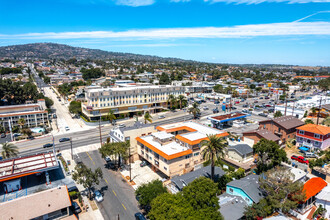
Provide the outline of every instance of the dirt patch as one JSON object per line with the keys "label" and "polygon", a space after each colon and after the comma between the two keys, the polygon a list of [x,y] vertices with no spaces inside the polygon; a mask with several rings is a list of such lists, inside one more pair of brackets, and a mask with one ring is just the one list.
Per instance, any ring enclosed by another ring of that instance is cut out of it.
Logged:
{"label": "dirt patch", "polygon": [[89,202],[93,211],[98,209],[98,207],[95,202],[94,200],[90,200]]}

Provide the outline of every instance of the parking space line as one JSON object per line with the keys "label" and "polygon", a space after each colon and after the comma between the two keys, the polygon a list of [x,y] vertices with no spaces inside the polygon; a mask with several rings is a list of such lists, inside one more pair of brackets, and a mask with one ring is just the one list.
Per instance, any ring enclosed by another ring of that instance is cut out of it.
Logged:
{"label": "parking space line", "polygon": [[87,151],[86,153],[89,157],[93,164],[94,166],[95,164],[93,160]]}
{"label": "parking space line", "polygon": [[122,202],[122,205],[125,210],[127,210],[125,206],[123,204]]}
{"label": "parking space line", "polygon": [[114,190],[112,190],[115,196],[117,197],[117,196]]}
{"label": "parking space line", "polygon": [[104,178],[105,182],[108,184],[109,184],[107,180]]}

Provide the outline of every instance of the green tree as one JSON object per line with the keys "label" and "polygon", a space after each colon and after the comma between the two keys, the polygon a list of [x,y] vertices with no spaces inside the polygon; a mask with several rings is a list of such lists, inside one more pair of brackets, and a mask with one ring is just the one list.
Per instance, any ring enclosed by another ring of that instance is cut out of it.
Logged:
{"label": "green tree", "polygon": [[329,127],[330,125],[330,116],[329,116],[323,120],[322,124]]}
{"label": "green tree", "polygon": [[128,149],[130,146],[130,142],[128,141],[124,141],[126,142],[118,142],[106,143],[101,146],[101,148],[99,148],[99,151],[102,157],[111,156],[116,156],[118,159],[118,167],[120,166],[121,158],[125,160],[128,158]]}
{"label": "green tree", "polygon": [[217,184],[211,180],[205,177],[201,177],[196,179],[185,187],[184,186],[183,191],[176,194],[163,193],[152,200],[151,205],[151,210],[149,213],[149,218],[152,220],[176,220],[180,219],[195,220],[222,220],[223,218],[219,211],[219,207],[217,195]]}
{"label": "green tree", "polygon": [[224,151],[226,147],[226,142],[224,138],[217,137],[216,135],[207,135],[208,139],[201,142],[202,150],[202,155],[204,160],[210,160],[211,162],[211,179],[214,180],[214,170],[215,164],[214,166],[215,161],[224,156]]}
{"label": "green tree", "polygon": [[168,101],[166,102],[170,103],[170,109],[173,109],[173,105],[176,103],[176,99],[174,95],[172,94],[171,93],[168,97]]}
{"label": "green tree", "polygon": [[151,207],[151,203],[153,199],[162,194],[167,192],[166,188],[164,187],[162,181],[158,180],[153,180],[152,182],[141,184],[143,185],[139,186],[135,192],[136,196],[137,196],[139,205],[148,212],[149,211]]}
{"label": "green tree", "polygon": [[215,85],[213,88],[214,92],[219,93],[224,93],[223,86],[219,84]]}
{"label": "green tree", "polygon": [[148,122],[152,123],[152,117],[148,111],[146,111],[144,115],[144,121],[146,125],[147,123]]}
{"label": "green tree", "polygon": [[180,111],[181,110],[183,109],[181,108],[187,104],[187,100],[185,96],[183,95],[179,95],[177,99],[179,103],[180,107]]}
{"label": "green tree", "polygon": [[19,152],[17,146],[13,145],[15,144],[9,143],[3,143],[2,146],[2,152],[1,152],[3,159],[7,159],[15,157],[17,157]]}
{"label": "green tree", "polygon": [[280,111],[276,111],[274,114],[274,118],[275,118],[283,116],[282,112]]}
{"label": "green tree", "polygon": [[81,106],[81,102],[79,101],[71,101],[69,105],[69,109],[70,113],[76,114],[80,114],[82,113]]}
{"label": "green tree", "polygon": [[291,210],[295,209],[299,203],[304,201],[306,197],[303,188],[303,183],[299,181],[293,182],[294,176],[289,169],[282,167],[277,166],[267,171],[259,181],[260,186],[261,190],[265,193],[266,197],[264,199],[260,200],[258,204],[254,204],[250,207],[246,207],[245,216],[249,219],[255,219],[258,217],[266,217],[275,212],[279,212],[287,214]]}
{"label": "green tree", "polygon": [[23,133],[23,134],[28,136],[29,138],[31,136],[33,132],[32,132],[30,128],[25,128],[20,131]]}
{"label": "green tree", "polygon": [[111,109],[109,109],[109,111],[107,115],[107,121],[108,119],[110,123],[113,124],[113,121],[116,120],[116,117],[113,110]]}
{"label": "green tree", "polygon": [[199,104],[196,102],[195,101],[192,105],[192,107],[190,107],[188,111],[189,111],[189,113],[193,114],[195,120],[200,113]]}
{"label": "green tree", "polygon": [[257,93],[257,97],[258,95],[258,94],[261,90],[262,92],[262,87],[256,87],[255,89]]}
{"label": "green tree", "polygon": [[306,119],[305,122],[305,124],[314,124],[313,120],[309,119]]}
{"label": "green tree", "polygon": [[20,118],[18,121],[18,123],[21,127],[21,129],[22,129],[26,122],[24,118]]}
{"label": "green tree", "polygon": [[330,77],[328,77],[328,78],[320,80],[318,83],[319,88],[324,91],[329,90],[330,88]]}
{"label": "green tree", "polygon": [[284,149],[280,149],[280,146],[275,142],[270,140],[262,139],[260,141],[253,146],[253,149],[254,153],[258,155],[257,162],[257,173],[259,174],[268,170],[275,166],[280,165],[282,161],[283,162],[287,161],[287,157],[286,153]]}
{"label": "green tree", "polygon": [[87,167],[85,164],[81,163],[80,163],[75,166],[75,170],[73,171],[72,178],[79,184],[83,185],[88,191],[89,198],[91,199],[91,190],[94,185],[98,185],[99,183],[99,179],[103,178],[103,174],[101,168],[98,168],[94,170],[96,171],[92,171],[92,169]]}
{"label": "green tree", "polygon": [[167,74],[164,72],[163,72],[160,77],[159,80],[159,84],[162,85],[166,85],[170,84],[170,79],[168,75],[169,74]]}

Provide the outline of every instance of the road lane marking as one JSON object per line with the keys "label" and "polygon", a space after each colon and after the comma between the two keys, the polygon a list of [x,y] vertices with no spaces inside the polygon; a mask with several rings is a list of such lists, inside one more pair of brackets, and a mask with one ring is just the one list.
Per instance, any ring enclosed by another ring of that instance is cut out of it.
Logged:
{"label": "road lane marking", "polygon": [[107,180],[104,178],[105,182],[108,184],[109,184]]}
{"label": "road lane marking", "polygon": [[127,210],[123,203],[122,204],[123,208],[126,210]]}
{"label": "road lane marking", "polygon": [[115,196],[117,197],[117,196],[114,190],[112,190]]}
{"label": "road lane marking", "polygon": [[88,152],[85,153],[89,156],[90,159],[93,163],[94,166],[95,164],[93,160],[89,154]]}

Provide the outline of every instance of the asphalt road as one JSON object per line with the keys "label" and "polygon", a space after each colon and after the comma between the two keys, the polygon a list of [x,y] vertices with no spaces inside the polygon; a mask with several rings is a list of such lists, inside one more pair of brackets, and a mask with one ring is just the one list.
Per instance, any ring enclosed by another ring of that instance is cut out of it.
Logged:
{"label": "asphalt road", "polygon": [[104,168],[105,162],[101,157],[98,151],[92,151],[78,154],[84,164],[93,169],[100,167],[103,173],[103,178],[100,182],[95,188],[99,190],[104,189],[107,185],[107,189],[103,190],[104,195],[104,199],[101,203],[97,203],[100,210],[105,220],[117,220],[119,215],[120,219],[131,220],[135,220],[134,214],[139,212],[138,204],[135,197],[134,190],[121,176],[120,173]]}

